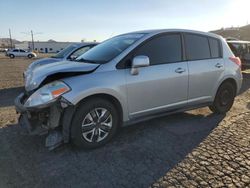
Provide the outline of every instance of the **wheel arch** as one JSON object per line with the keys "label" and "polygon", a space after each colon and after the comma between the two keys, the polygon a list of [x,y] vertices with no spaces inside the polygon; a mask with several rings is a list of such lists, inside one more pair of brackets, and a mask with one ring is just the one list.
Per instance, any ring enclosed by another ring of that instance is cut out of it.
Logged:
{"label": "wheel arch", "polygon": [[120,121],[123,121],[123,110],[121,102],[114,96],[106,93],[96,93],[98,94],[93,94],[86,97],[82,99],[76,104],[76,108],[77,108],[82,104],[88,100],[95,98],[101,98],[111,102],[115,107],[118,111]]}
{"label": "wheel arch", "polygon": [[233,78],[232,77],[228,77],[228,78],[223,79],[220,83],[216,90],[216,94],[218,90],[221,86],[222,85],[227,82],[231,83],[234,87],[235,89],[235,94],[237,94],[238,89],[239,89],[237,85],[237,81]]}
{"label": "wheel arch", "polygon": [[74,117],[78,107],[81,105],[82,105],[87,101],[94,98],[100,98],[105,99],[109,101],[111,101],[111,103],[115,105],[115,108],[117,108],[119,116],[119,120],[122,124],[123,120],[123,110],[122,105],[118,99],[112,95],[104,93],[100,93],[96,94],[93,94],[85,97],[79,101],[76,105],[72,105],[65,109],[67,110],[64,111],[64,115],[62,119],[62,129],[64,142],[67,143],[70,141],[71,133],[72,121]]}

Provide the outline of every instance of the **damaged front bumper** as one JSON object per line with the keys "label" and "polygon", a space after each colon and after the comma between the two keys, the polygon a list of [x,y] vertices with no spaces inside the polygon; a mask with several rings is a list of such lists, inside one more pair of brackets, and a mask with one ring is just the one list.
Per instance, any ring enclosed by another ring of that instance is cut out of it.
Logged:
{"label": "damaged front bumper", "polygon": [[25,107],[24,104],[28,97],[28,96],[22,93],[15,99],[16,112],[20,114],[19,119],[19,124],[27,134],[32,135],[40,135],[49,134],[46,138],[46,145],[49,149],[53,149],[60,145],[64,142],[65,143],[69,142],[70,126],[74,110],[74,106],[63,98],[62,97],[55,101],[51,103],[44,105],[36,107]]}

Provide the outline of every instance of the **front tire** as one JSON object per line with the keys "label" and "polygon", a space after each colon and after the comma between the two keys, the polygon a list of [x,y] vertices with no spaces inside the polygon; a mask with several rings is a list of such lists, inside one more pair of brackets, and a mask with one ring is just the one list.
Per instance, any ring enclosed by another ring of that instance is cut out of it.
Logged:
{"label": "front tire", "polygon": [[81,148],[91,149],[99,147],[107,143],[115,134],[117,130],[119,123],[119,116],[118,112],[115,107],[112,103],[106,100],[99,98],[93,98],[81,104],[77,109],[72,122],[71,132],[71,136],[73,144]]}
{"label": "front tire", "polygon": [[16,57],[12,54],[11,54],[8,56],[12,59]]}
{"label": "front tire", "polygon": [[29,59],[33,58],[33,56],[34,55],[30,54],[28,56]]}
{"label": "front tire", "polygon": [[234,102],[234,99],[236,95],[236,90],[235,86],[232,83],[228,82],[224,82],[219,88],[215,97],[215,99],[212,105],[210,106],[209,107],[212,112],[219,114],[224,114],[230,110]]}

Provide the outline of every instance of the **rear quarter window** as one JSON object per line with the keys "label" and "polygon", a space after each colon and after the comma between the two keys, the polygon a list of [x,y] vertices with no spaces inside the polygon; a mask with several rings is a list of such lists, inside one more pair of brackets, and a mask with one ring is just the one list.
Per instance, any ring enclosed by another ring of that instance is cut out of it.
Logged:
{"label": "rear quarter window", "polygon": [[185,44],[187,56],[188,60],[199,60],[206,59],[210,58],[210,53],[209,42],[207,37],[193,34],[185,34]]}
{"label": "rear quarter window", "polygon": [[211,38],[209,38],[209,42],[211,53],[211,58],[217,58],[221,57],[220,44],[219,40]]}

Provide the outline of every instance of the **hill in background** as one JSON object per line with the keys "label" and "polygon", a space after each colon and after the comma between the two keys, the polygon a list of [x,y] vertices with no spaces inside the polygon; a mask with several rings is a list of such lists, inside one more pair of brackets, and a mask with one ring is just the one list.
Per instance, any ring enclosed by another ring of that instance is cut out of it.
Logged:
{"label": "hill in background", "polygon": [[[0,48],[9,48],[10,46],[10,39],[8,38],[0,38]],[[12,45],[14,46],[16,44],[22,43],[21,42],[15,39],[12,39],[12,43],[14,43]]]}
{"label": "hill in background", "polygon": [[250,24],[245,26],[239,27],[223,28],[219,30],[210,31],[210,32],[223,36],[225,38],[231,38],[229,37],[236,38],[242,40],[246,40],[250,41]]}

